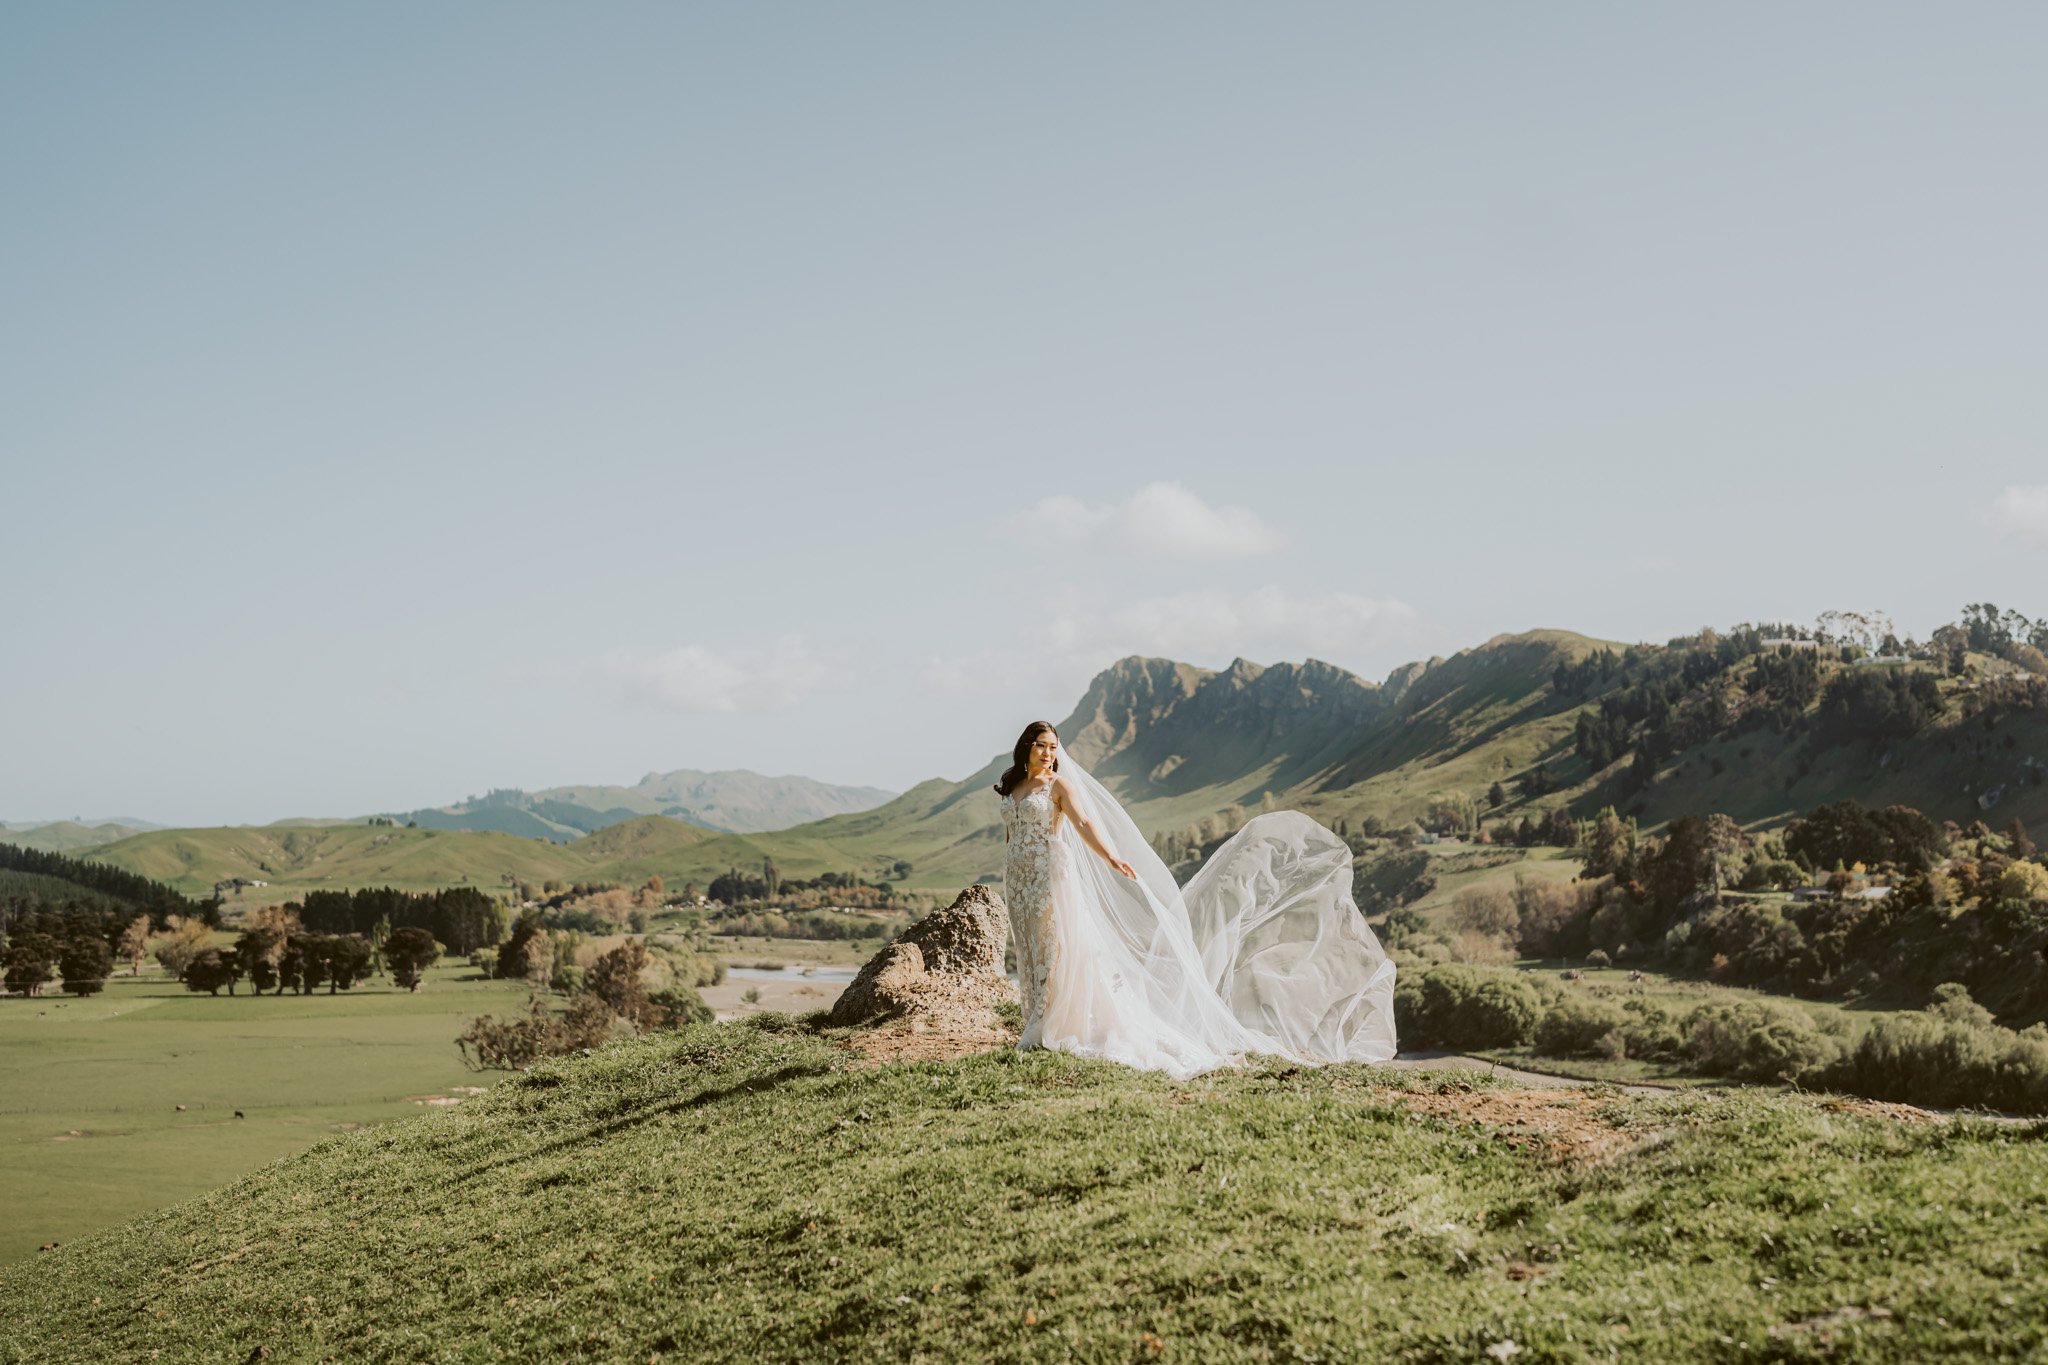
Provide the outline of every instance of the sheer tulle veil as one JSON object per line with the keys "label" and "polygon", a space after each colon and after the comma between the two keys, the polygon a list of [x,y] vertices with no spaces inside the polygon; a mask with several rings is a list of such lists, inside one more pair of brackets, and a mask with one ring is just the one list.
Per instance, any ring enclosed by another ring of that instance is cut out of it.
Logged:
{"label": "sheer tulle veil", "polygon": [[[1072,819],[1060,822],[1067,874],[1054,883],[1065,954],[1080,952],[1102,970],[1082,973],[1082,1000],[1066,999],[1067,1030],[1096,1045],[1077,1048],[1187,1075],[1265,1052],[1307,1062],[1386,1061],[1396,1053],[1393,1001],[1394,967],[1352,900],[1351,851],[1341,838],[1300,811],[1281,811],[1256,816],[1220,847],[1182,889],[1121,805],[1062,745],[1058,770],[1110,849],[1134,868],[1136,879],[1125,878],[1085,844]],[[1045,1041],[1057,1046],[1062,1026],[1049,1006]]]}

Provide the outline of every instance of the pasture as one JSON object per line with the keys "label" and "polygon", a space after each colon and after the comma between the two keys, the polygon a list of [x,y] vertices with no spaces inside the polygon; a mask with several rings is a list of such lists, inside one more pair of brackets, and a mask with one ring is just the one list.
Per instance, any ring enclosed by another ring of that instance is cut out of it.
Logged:
{"label": "pasture", "polygon": [[0,999],[0,1209],[0,1262],[31,1255],[45,1242],[63,1242],[197,1195],[336,1134],[421,1112],[502,1075],[467,1071],[452,1040],[478,1014],[517,1008],[526,996],[523,985],[483,980],[466,964],[444,959],[414,995],[375,978],[346,993],[260,997],[194,994],[158,972],[116,977],[104,993],[81,1000],[61,995]]}

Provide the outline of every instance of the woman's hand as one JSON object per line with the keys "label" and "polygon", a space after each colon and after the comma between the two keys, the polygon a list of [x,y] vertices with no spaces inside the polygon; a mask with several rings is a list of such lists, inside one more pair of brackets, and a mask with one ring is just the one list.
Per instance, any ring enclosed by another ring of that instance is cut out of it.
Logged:
{"label": "woman's hand", "polygon": [[1112,867],[1127,878],[1136,880],[1136,873],[1129,863],[1120,859],[1112,858],[1108,860]]}

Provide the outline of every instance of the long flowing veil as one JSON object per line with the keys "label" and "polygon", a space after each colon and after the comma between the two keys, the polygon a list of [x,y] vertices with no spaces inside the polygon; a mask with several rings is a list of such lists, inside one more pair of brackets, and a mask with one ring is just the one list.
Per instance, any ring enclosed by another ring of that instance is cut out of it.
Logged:
{"label": "long flowing veil", "polygon": [[[1136,879],[1125,878],[1085,844],[1072,819],[1060,823],[1068,874],[1054,887],[1065,939],[1061,952],[1089,954],[1101,970],[1082,974],[1100,998],[1075,1002],[1095,1022],[1081,1031],[1108,1045],[1082,1048],[1186,1075],[1260,1052],[1311,1062],[1389,1060],[1396,1050],[1393,1002],[1394,965],[1366,924],[1351,895],[1351,852],[1342,839],[1300,811],[1280,811],[1254,817],[1218,849],[1182,889],[1119,802],[1062,747],[1058,766],[1109,848],[1134,868]],[[1047,1041],[1060,1031],[1051,1020]]]}

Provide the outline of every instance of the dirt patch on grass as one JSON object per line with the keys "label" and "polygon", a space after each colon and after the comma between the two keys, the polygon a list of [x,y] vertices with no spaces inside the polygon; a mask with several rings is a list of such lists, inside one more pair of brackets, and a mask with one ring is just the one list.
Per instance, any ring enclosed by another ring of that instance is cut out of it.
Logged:
{"label": "dirt patch on grass", "polygon": [[1925,1126],[1944,1122],[1944,1115],[1903,1103],[1861,1099],[1832,1095],[1811,1097],[1810,1103],[1825,1112],[1847,1114],[1859,1117],[1876,1118],[1899,1122],[1914,1126]]}
{"label": "dirt patch on grass", "polygon": [[1593,1095],[1578,1089],[1526,1089],[1476,1090],[1448,1087],[1439,1092],[1394,1091],[1391,1096],[1413,1111],[1455,1123],[1482,1127],[1503,1144],[1559,1162],[1589,1162],[1607,1158],[1640,1144],[1652,1134],[1615,1124],[1612,1116],[1617,1100],[1611,1095]]}
{"label": "dirt patch on grass", "polygon": [[967,1026],[937,1026],[914,1021],[889,1023],[851,1033],[843,1045],[861,1058],[857,1065],[876,1066],[891,1062],[914,1062],[948,1060],[1014,1046],[1016,1038],[1005,1030]]}

